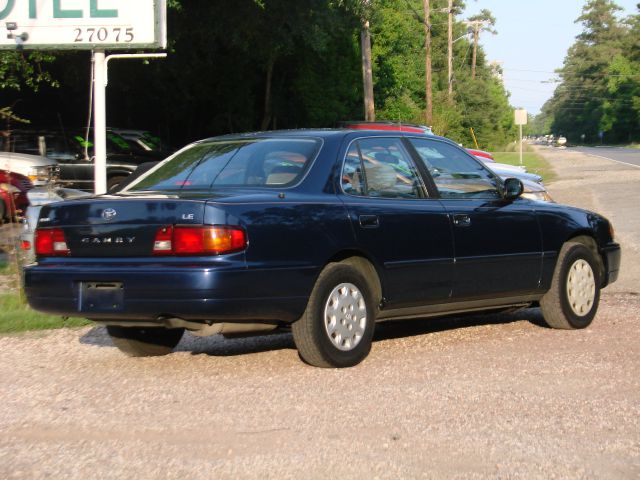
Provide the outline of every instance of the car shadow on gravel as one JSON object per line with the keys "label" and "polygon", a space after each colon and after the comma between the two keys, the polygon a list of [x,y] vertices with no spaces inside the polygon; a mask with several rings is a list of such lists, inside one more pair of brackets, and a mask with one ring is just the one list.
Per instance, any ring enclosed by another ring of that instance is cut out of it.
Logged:
{"label": "car shadow on gravel", "polygon": [[[539,309],[526,309],[511,313],[501,313],[407,320],[379,323],[376,327],[374,342],[400,338],[404,338],[454,330],[483,326],[507,324],[523,321],[527,321],[539,327],[547,328]],[[204,355],[225,357],[230,356],[236,356],[280,350],[294,350],[295,346],[291,332],[280,332],[271,334],[258,336],[228,339],[220,335],[205,337],[199,337],[186,333],[174,351],[179,352],[189,352],[193,355]],[[81,336],[79,340],[81,344],[105,347],[115,348],[108,335],[105,327],[96,326]]]}
{"label": "car shadow on gravel", "polygon": [[531,308],[510,313],[471,314],[458,316],[405,320],[385,322],[377,325],[374,340],[378,341],[422,335],[482,326],[508,324],[523,321],[527,321],[537,327],[548,328],[539,309]]}
{"label": "car shadow on gravel", "polygon": [[[224,338],[220,334],[207,337],[197,337],[186,332],[175,350],[177,352],[189,352],[194,355],[206,354],[212,356],[233,356],[287,349],[296,349],[291,334],[286,332],[260,336],[229,339]],[[102,347],[115,348],[104,326],[95,326],[81,336],[79,340],[80,344]]]}

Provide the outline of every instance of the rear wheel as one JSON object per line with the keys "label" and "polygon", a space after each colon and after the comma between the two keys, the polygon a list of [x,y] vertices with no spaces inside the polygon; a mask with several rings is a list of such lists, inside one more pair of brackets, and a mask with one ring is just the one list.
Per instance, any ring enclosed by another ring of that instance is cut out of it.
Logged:
{"label": "rear wheel", "polygon": [[358,364],[367,356],[371,348],[375,317],[375,306],[373,301],[372,288],[363,273],[353,265],[342,263],[334,263],[327,266],[320,275],[313,290],[304,314],[292,327],[294,341],[302,359],[311,365],[328,368],[350,367]]}
{"label": "rear wheel", "polygon": [[546,323],[552,328],[565,329],[581,329],[590,325],[597,311],[600,295],[600,278],[598,264],[591,250],[580,243],[568,242],[561,249],[550,289],[539,303]]}
{"label": "rear wheel", "polygon": [[169,329],[161,327],[131,327],[107,326],[107,330],[115,346],[121,351],[129,356],[135,357],[154,356],[159,356],[166,355],[172,352],[179,342],[184,332],[184,329]]}

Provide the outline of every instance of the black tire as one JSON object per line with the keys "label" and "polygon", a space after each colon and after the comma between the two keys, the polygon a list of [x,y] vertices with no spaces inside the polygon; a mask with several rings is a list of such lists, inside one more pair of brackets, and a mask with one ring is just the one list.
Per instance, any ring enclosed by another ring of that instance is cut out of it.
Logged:
{"label": "black tire", "polygon": [[169,329],[162,327],[131,327],[107,326],[107,330],[115,346],[121,351],[127,355],[133,357],[160,356],[166,355],[172,352],[179,342],[184,332],[184,329]]}
{"label": "black tire", "polygon": [[[574,242],[566,242],[560,252],[554,273],[550,290],[541,298],[540,305],[544,319],[550,327],[560,329],[582,329],[590,325],[596,314],[599,303],[601,282],[598,264],[591,250],[582,244]],[[569,288],[569,276],[574,268],[578,269],[584,278],[584,287],[575,290],[582,291],[584,295],[579,292],[571,292],[575,289]]]}
{"label": "black tire", "polygon": [[120,183],[128,177],[125,176],[113,176],[108,179],[107,184],[107,190],[108,192],[113,190],[113,189],[117,188]]}
{"label": "black tire", "polygon": [[[292,325],[293,338],[301,358],[310,365],[326,368],[341,368],[354,366],[364,360],[370,351],[371,347],[377,310],[373,298],[372,289],[364,274],[355,266],[345,263],[331,263],[322,271],[315,284],[305,311],[302,317]],[[357,303],[363,315],[358,326],[358,317],[346,311],[341,326],[337,326],[341,321],[334,318],[333,328],[331,322],[325,322],[325,308],[333,308],[333,303],[329,297],[339,286],[343,286],[344,295],[340,295],[339,291],[334,296],[340,296],[346,302]],[[346,330],[350,337],[344,338],[340,335],[328,333],[330,328]],[[354,286],[355,291],[345,285]],[[342,343],[342,349],[336,345]],[[367,311],[362,311],[362,305]],[[359,295],[354,296],[357,290]]]}

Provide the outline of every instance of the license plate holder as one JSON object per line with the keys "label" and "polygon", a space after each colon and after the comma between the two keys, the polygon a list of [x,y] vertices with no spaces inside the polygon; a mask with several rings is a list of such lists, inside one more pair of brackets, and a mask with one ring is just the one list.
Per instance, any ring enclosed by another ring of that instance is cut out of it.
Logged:
{"label": "license plate holder", "polygon": [[117,312],[122,310],[124,306],[124,286],[122,282],[101,282],[91,281],[89,282],[80,282],[80,295],[79,310],[82,312],[93,312],[100,313]]}

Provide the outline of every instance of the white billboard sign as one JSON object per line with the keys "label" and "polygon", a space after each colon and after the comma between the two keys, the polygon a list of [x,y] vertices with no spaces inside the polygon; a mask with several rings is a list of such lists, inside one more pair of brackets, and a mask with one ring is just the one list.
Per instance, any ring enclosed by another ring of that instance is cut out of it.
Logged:
{"label": "white billboard sign", "polygon": [[166,0],[0,0],[0,49],[44,49],[48,50],[69,49],[96,50],[166,48]]}

